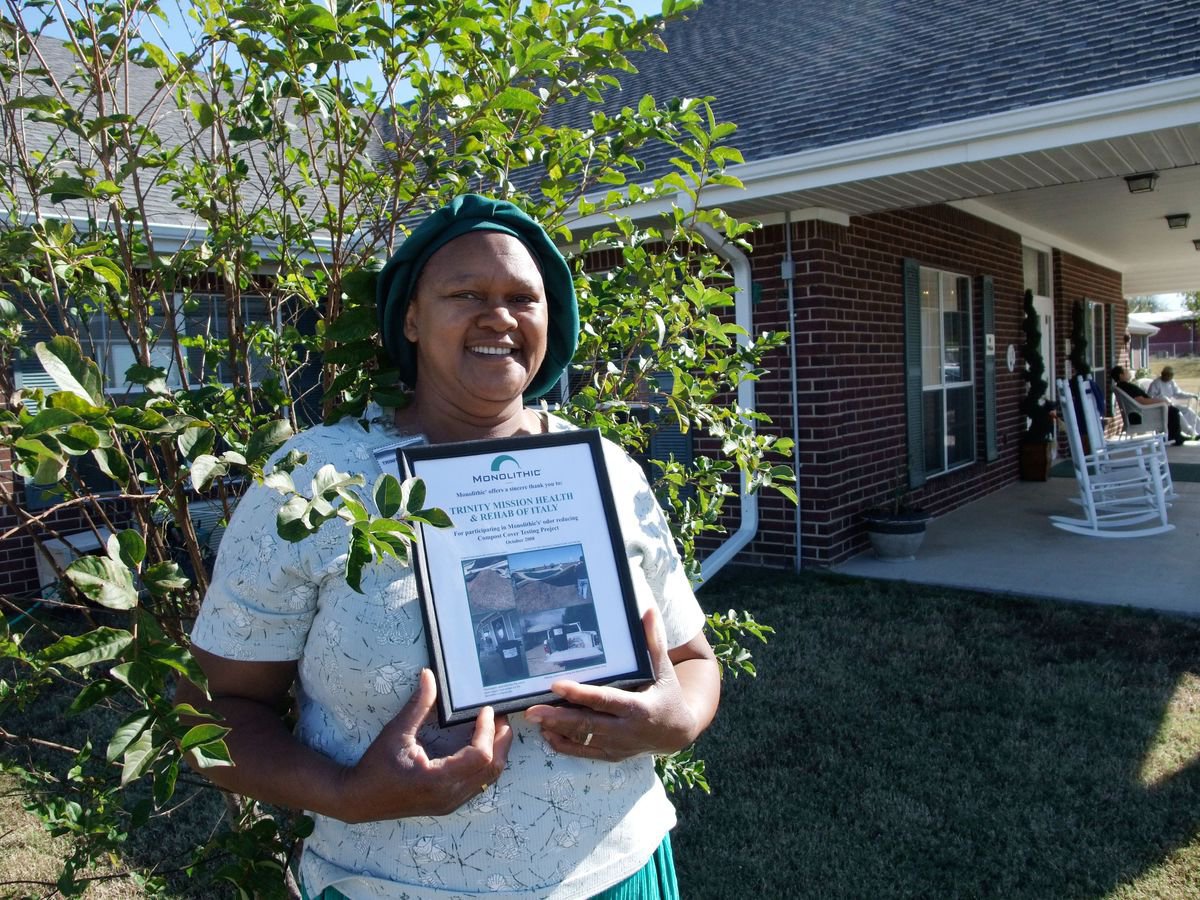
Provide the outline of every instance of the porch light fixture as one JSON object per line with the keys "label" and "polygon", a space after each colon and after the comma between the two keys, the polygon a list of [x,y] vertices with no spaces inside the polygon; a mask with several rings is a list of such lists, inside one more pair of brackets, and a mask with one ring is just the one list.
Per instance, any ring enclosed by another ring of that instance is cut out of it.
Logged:
{"label": "porch light fixture", "polygon": [[1157,172],[1150,172],[1127,176],[1124,176],[1130,193],[1139,193],[1152,192],[1159,177]]}
{"label": "porch light fixture", "polygon": [[1193,242],[1194,246],[1197,251],[1200,251],[1200,238],[1196,239],[1194,239]]}
{"label": "porch light fixture", "polygon": [[1186,213],[1178,213],[1174,214],[1169,214],[1165,216],[1166,221],[1169,229],[1180,229],[1187,228],[1190,220],[1190,214]]}

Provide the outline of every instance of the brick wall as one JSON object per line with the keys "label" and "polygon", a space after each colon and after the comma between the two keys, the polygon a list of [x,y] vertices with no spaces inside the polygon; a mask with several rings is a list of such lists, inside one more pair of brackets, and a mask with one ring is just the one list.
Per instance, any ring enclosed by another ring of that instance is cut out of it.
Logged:
{"label": "brick wall", "polygon": [[[1024,424],[1017,408],[1024,386],[1018,369],[1009,373],[1005,360],[1008,345],[1021,346],[1022,254],[1018,235],[948,206],[937,206],[850,219],[849,228],[816,220],[792,223],[799,438],[801,549],[804,566],[831,565],[865,549],[866,539],[859,517],[861,510],[888,500],[906,462],[902,269],[903,258],[972,278],[977,424],[976,462],[961,470],[932,478],[910,498],[937,515],[1016,479],[1018,442]],[[754,238],[753,275],[762,295],[755,309],[755,329],[787,329],[787,287],[779,272],[786,245],[783,225],[767,228]],[[795,527],[791,505],[768,495],[762,500],[760,535],[739,558],[739,562],[782,567],[794,565]],[[998,461],[984,462],[983,427],[983,338],[979,275],[994,279]],[[772,416],[777,433],[790,437],[793,429],[787,353],[780,353],[766,363],[772,372],[759,383],[758,407]]]}
{"label": "brick wall", "polygon": [[[1076,301],[1093,301],[1105,304],[1108,312],[1113,318],[1114,347],[1109,351],[1110,364],[1129,365],[1129,350],[1124,338],[1128,317],[1127,305],[1122,292],[1121,274],[1063,251],[1055,250],[1053,254],[1054,286],[1056,329],[1056,378],[1065,377],[1068,371],[1072,310]],[[1109,435],[1121,431],[1119,416],[1110,407],[1105,427]],[[1111,389],[1107,371],[1096,371],[1092,374],[1106,396]],[[1068,455],[1065,436],[1060,434],[1059,447],[1060,457]]]}

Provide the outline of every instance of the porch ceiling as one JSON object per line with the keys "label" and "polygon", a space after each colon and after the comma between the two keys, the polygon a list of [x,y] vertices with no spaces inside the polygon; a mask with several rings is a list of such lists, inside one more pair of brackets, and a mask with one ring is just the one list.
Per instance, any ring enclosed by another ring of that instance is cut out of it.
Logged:
{"label": "porch ceiling", "polygon": [[[723,203],[734,214],[762,217],[766,213],[818,207],[856,215],[956,201],[969,211],[1019,232],[1025,237],[1055,246],[1123,272],[1126,295],[1161,293],[1200,289],[1200,254],[1192,244],[1200,235],[1200,123],[1065,146],[962,162],[773,194],[765,192],[746,202]],[[1154,193],[1130,195],[1123,176],[1153,170],[1161,174]],[[1187,229],[1169,230],[1164,217],[1170,213],[1190,213],[1193,219]]]}

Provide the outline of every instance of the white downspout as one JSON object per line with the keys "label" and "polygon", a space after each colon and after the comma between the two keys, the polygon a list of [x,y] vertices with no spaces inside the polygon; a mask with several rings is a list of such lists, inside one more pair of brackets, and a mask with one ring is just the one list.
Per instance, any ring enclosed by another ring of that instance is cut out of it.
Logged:
{"label": "white downspout", "polygon": [[[708,246],[730,265],[733,271],[735,288],[735,321],[747,334],[738,336],[739,344],[745,345],[753,333],[751,265],[747,256],[709,225],[700,222],[695,227]],[[708,581],[756,536],[759,524],[758,497],[748,491],[746,475],[742,472],[739,491],[741,519],[738,529],[701,562],[701,581]],[[740,409],[755,410],[755,396],[754,381],[746,379],[739,383],[737,401]]]}
{"label": "white downspout", "polygon": [[800,452],[799,410],[797,383],[797,364],[795,297],[794,283],[795,275],[795,266],[792,251],[791,220],[790,210],[785,212],[785,233],[786,251],[781,273],[787,284],[787,299],[788,329],[790,337],[789,355],[790,369],[791,407],[793,427],[793,471],[796,477],[795,490],[797,499],[795,506],[795,571],[801,571],[803,567],[802,558],[802,532],[800,510],[800,477],[801,473]]}

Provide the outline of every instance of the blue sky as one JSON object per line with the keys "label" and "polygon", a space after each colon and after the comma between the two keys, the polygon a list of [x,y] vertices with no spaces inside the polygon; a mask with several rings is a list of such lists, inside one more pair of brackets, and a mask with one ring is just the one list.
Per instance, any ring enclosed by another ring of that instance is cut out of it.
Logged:
{"label": "blue sky", "polygon": [[[169,20],[166,24],[154,17],[145,17],[145,28],[159,31],[158,41],[174,51],[186,51],[195,46],[191,34],[195,27],[186,13],[193,5],[186,2],[171,2],[171,0],[163,0],[162,7]],[[636,15],[644,16],[661,12],[662,6],[661,0],[625,0],[626,5],[632,8]],[[364,65],[362,74],[370,74],[371,66]]]}

